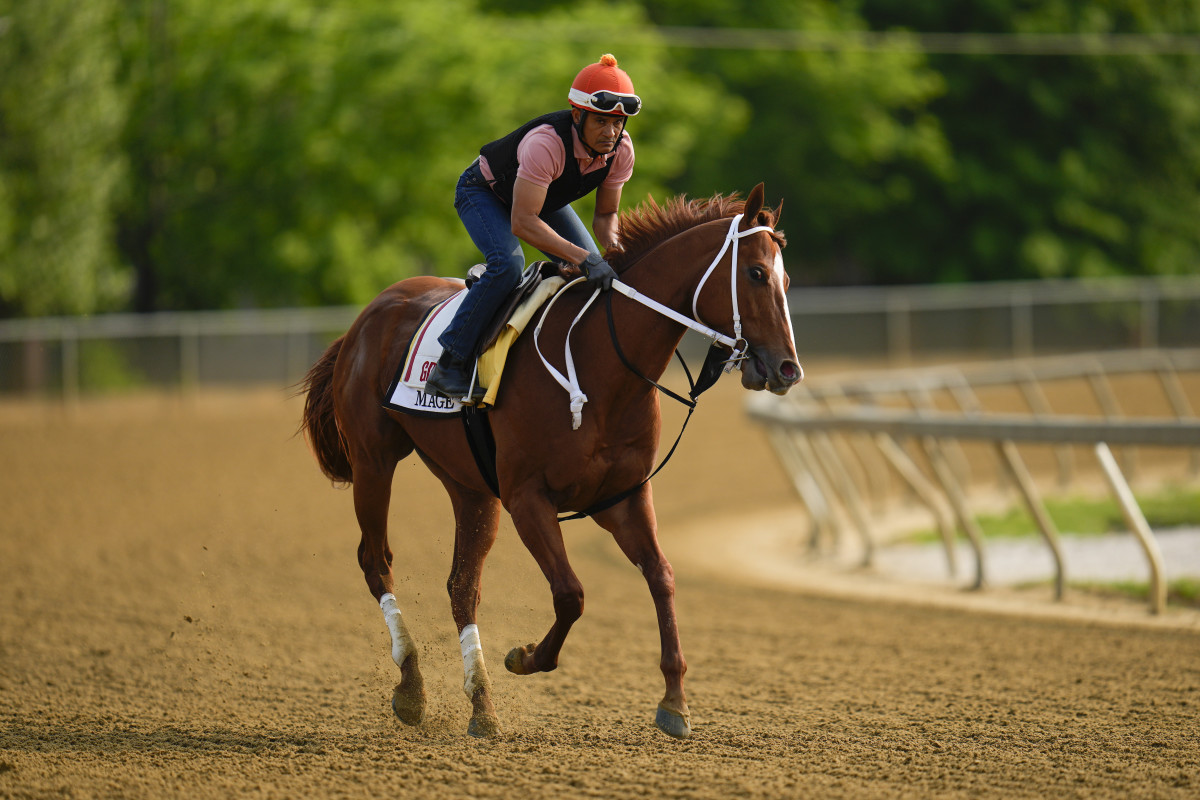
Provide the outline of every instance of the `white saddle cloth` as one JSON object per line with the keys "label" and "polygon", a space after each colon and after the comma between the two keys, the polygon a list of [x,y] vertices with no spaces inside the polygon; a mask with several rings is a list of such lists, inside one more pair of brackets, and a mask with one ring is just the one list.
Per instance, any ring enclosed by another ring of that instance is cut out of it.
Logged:
{"label": "white saddle cloth", "polygon": [[[384,406],[404,413],[438,416],[460,412],[461,402],[425,392],[424,384],[443,350],[437,339],[453,319],[466,293],[465,288],[432,309],[414,334],[407,353],[400,366],[385,397]],[[499,388],[501,375],[509,349],[537,311],[565,282],[559,276],[543,279],[534,291],[516,310],[495,343],[479,359],[477,381],[487,392],[477,405],[485,407],[494,405]]]}

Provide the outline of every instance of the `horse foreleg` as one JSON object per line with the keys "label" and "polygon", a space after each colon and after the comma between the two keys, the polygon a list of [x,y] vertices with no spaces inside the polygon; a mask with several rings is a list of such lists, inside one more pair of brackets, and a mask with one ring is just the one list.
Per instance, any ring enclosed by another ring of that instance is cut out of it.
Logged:
{"label": "horse foreleg", "polygon": [[661,658],[660,665],[666,683],[666,692],[657,710],[655,723],[660,730],[676,738],[687,738],[691,732],[690,716],[683,685],[683,678],[687,668],[681,646],[674,602],[675,588],[673,570],[657,542],[656,523],[650,489],[648,483],[639,494],[596,517],[596,521],[611,533],[624,554],[642,573],[648,585],[656,610],[660,635]]}
{"label": "horse foreleg", "polygon": [[487,737],[497,734],[500,728],[491,697],[491,685],[484,661],[477,623],[477,612],[481,597],[481,581],[483,564],[496,538],[500,503],[491,495],[471,491],[448,479],[444,479],[453,503],[456,525],[453,565],[447,584],[452,613],[458,630],[464,668],[464,691],[471,702],[473,711],[467,732],[472,736]]}
{"label": "horse foreleg", "polygon": [[520,675],[551,671],[557,668],[559,654],[572,624],[582,615],[584,598],[582,584],[570,566],[555,511],[549,504],[515,499],[510,503],[510,513],[522,541],[536,561],[550,584],[555,612],[555,621],[545,637],[538,643],[515,648],[506,656],[505,665],[510,672]]}
{"label": "horse foreleg", "polygon": [[361,532],[358,559],[369,589],[379,603],[392,640],[391,656],[401,671],[401,682],[394,687],[392,705],[394,713],[404,724],[417,725],[424,717],[426,703],[422,677],[419,670],[417,649],[407,629],[393,593],[392,553],[387,538],[387,520],[394,467],[371,469],[364,465],[356,464],[353,483],[354,505]]}

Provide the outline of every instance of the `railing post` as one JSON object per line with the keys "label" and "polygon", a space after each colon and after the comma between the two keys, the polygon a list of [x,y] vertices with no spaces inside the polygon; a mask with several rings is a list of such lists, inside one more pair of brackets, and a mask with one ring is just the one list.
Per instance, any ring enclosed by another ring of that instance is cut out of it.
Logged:
{"label": "railing post", "polygon": [[[1020,381],[1020,387],[1023,395],[1034,417],[1039,418],[1052,415],[1052,410],[1044,392],[1032,369],[1026,367],[1024,374]],[[1068,487],[1072,479],[1074,470],[1072,451],[1069,447],[1058,444],[1055,448],[1055,454],[1058,466],[1058,482],[1060,487]]]}
{"label": "railing post", "polygon": [[78,329],[73,325],[68,325],[63,328],[61,347],[61,358],[63,402],[68,409],[74,409],[78,404],[80,393],[80,369]]}
{"label": "railing post", "polygon": [[1143,287],[1141,301],[1140,347],[1144,349],[1153,349],[1158,347],[1159,309],[1160,293],[1152,283],[1147,282]]}
{"label": "railing post", "polygon": [[907,297],[898,293],[890,293],[886,301],[886,322],[888,354],[890,362],[894,364],[901,364],[910,363],[912,356],[911,329],[911,311]]}
{"label": "railing post", "polygon": [[200,382],[199,328],[198,323],[190,321],[180,325],[180,387],[182,394],[186,397],[193,396]]}
{"label": "railing post", "polygon": [[[1195,415],[1172,362],[1165,354],[1159,352],[1160,364],[1157,371],[1161,385],[1177,418],[1181,419],[1193,419]],[[1189,471],[1192,476],[1200,475],[1200,448],[1192,448],[1189,460]]]}
{"label": "railing post", "polygon": [[1023,290],[1014,292],[1011,301],[1011,318],[1014,358],[1026,358],[1032,356],[1034,351],[1033,330],[1032,301],[1027,291]]}
{"label": "railing post", "polygon": [[1098,442],[1094,448],[1107,480],[1117,500],[1127,523],[1140,544],[1148,562],[1150,574],[1150,595],[1151,613],[1160,614],[1166,609],[1166,588],[1161,550],[1133,494],[1108,446],[1105,442]]}
{"label": "railing post", "polygon": [[904,450],[891,435],[884,433],[876,433],[874,439],[882,455],[926,506],[930,511],[939,530],[947,561],[947,565],[951,578],[958,578],[958,566],[954,524],[939,502],[936,490]]}
{"label": "railing post", "polygon": [[969,510],[965,494],[939,445],[938,440],[933,437],[923,437],[921,441],[931,465],[941,484],[962,528],[966,534],[974,553],[976,562],[975,577],[972,589],[979,590],[985,586],[985,561],[983,537],[977,522]]}
{"label": "railing post", "polygon": [[1024,463],[1015,444],[1010,440],[996,441],[996,447],[1016,484],[1044,540],[1050,549],[1055,565],[1055,599],[1062,601],[1065,591],[1064,559],[1056,526],[1046,510],[1035,484]]}
{"label": "railing post", "polygon": [[826,471],[838,487],[842,502],[859,534],[864,550],[861,562],[862,567],[872,566],[875,550],[875,546],[861,496],[847,470],[838,455],[830,437],[825,433],[819,433],[814,436],[814,447],[817,458],[823,462]]}
{"label": "railing post", "polygon": [[808,543],[812,552],[818,552],[822,534],[834,536],[830,501],[824,495],[814,475],[813,471],[805,462],[792,438],[794,434],[776,427],[768,428],[768,438],[791,480],[794,488],[812,517],[812,526]]}

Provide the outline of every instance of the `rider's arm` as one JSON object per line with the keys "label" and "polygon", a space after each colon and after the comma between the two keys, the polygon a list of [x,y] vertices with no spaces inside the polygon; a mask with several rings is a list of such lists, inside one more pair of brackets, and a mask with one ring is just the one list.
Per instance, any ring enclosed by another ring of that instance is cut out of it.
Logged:
{"label": "rider's arm", "polygon": [[602,252],[615,247],[618,243],[618,215],[622,188],[621,184],[614,187],[601,185],[597,190],[596,195],[595,211],[593,219],[593,230]]}
{"label": "rider's arm", "polygon": [[513,234],[536,249],[555,255],[570,264],[579,264],[588,256],[589,251],[572,243],[554,232],[552,228],[539,217],[547,195],[547,188],[517,176],[514,185],[511,224]]}

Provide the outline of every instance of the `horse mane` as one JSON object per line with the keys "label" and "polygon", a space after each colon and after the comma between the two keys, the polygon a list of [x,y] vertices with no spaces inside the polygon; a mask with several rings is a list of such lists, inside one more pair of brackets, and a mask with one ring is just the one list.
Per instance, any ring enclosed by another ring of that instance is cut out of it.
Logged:
{"label": "horse mane", "polygon": [[[605,258],[619,273],[662,242],[680,233],[713,220],[728,219],[744,211],[745,202],[736,192],[728,195],[716,194],[706,199],[690,199],[683,195],[674,196],[661,206],[651,197],[636,207],[621,213],[619,223],[620,247],[606,253]],[[775,210],[764,207],[757,217],[757,224],[774,225],[778,217]],[[781,247],[786,243],[782,232],[774,231],[772,235]]]}

